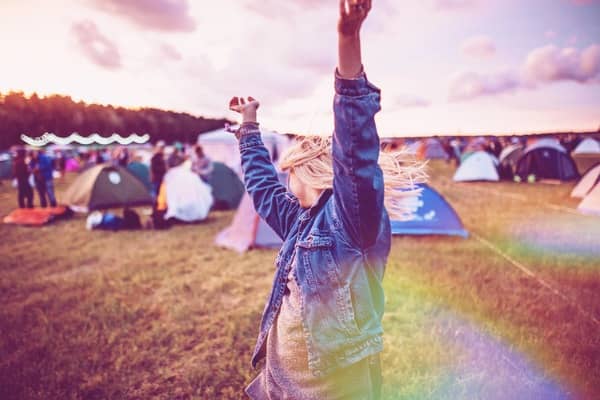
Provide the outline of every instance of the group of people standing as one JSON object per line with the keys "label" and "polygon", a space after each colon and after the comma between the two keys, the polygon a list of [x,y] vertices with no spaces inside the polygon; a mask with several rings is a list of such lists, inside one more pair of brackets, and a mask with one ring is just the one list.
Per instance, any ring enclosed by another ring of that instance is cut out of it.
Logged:
{"label": "group of people standing", "polygon": [[18,203],[20,208],[33,208],[34,204],[34,196],[33,187],[35,187],[39,197],[41,207],[56,207],[57,204],[54,189],[53,175],[54,171],[54,159],[48,155],[41,149],[27,153],[25,149],[19,149],[16,156],[13,161],[13,175],[16,179],[18,192]]}

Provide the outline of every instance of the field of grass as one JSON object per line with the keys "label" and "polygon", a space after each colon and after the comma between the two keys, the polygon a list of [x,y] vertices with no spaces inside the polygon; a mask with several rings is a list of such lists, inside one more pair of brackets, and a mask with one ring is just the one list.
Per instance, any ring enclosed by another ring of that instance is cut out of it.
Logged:
{"label": "field of grass", "polygon": [[[203,224],[175,227],[167,231],[87,232],[83,216],[39,228],[0,226],[0,399],[243,399],[243,389],[257,373],[250,368],[250,358],[273,273],[274,250],[255,250],[242,255],[214,246],[214,236],[230,222],[234,212],[216,212]],[[577,203],[568,197],[573,184],[555,185],[499,183],[454,184],[451,180],[453,167],[435,162],[431,164],[431,183],[454,207],[472,235],[467,239],[444,237],[395,237],[384,281],[387,301],[384,319],[385,349],[383,355],[384,399],[488,399],[551,398],[600,399],[600,218],[573,213]],[[0,186],[0,217],[16,207],[16,193],[7,183]],[[67,184],[71,177],[57,184],[58,197]]]}

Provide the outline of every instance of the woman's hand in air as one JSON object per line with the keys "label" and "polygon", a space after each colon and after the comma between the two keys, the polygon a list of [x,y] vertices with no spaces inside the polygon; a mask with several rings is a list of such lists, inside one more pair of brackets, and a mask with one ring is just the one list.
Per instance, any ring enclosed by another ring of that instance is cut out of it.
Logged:
{"label": "woman's hand in air", "polygon": [[338,24],[338,32],[340,36],[355,36],[359,34],[362,24],[366,18],[371,8],[372,0],[339,0],[340,4],[340,14]]}
{"label": "woman's hand in air", "polygon": [[230,100],[229,105],[229,109],[236,112],[241,113],[243,122],[257,122],[257,110],[261,104],[257,100],[250,96],[245,99],[242,97],[234,97]]}

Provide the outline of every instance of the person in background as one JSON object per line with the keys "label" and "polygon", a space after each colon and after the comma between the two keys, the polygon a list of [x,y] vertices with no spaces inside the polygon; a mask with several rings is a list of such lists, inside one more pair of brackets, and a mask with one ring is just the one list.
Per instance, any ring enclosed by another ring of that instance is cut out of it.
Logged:
{"label": "person in background", "polygon": [[19,149],[16,156],[13,161],[13,175],[17,182],[18,198],[18,203],[20,208],[33,208],[33,191],[29,181],[30,171],[26,161],[26,153],[24,149]]}
{"label": "person in background", "polygon": [[39,149],[35,154],[31,162],[31,168],[33,172],[35,184],[40,200],[41,207],[47,207],[49,202],[51,207],[56,207],[57,204],[54,192],[53,173],[54,169],[53,164],[53,159],[47,155],[45,153],[44,149]]}
{"label": "person in background", "polygon": [[179,165],[185,161],[185,156],[182,152],[182,146],[180,143],[176,143],[173,149],[173,152],[168,156],[167,161],[167,166],[169,169],[175,167]]}
{"label": "person in background", "polygon": [[165,145],[163,141],[159,141],[155,147],[154,155],[152,156],[150,164],[151,176],[151,180],[153,187],[153,195],[155,198],[157,197],[165,174],[167,169],[164,157],[164,145]]}
{"label": "person in background", "polygon": [[192,155],[192,171],[201,177],[202,181],[208,182],[212,173],[213,169],[213,164],[209,157],[206,156],[201,145],[196,145],[194,148],[194,152]]}

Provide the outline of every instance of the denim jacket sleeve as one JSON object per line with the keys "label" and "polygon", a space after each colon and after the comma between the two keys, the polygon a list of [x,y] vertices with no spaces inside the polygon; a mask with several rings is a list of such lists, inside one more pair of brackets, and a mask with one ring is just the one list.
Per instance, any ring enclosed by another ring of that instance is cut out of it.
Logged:
{"label": "denim jacket sleeve", "polygon": [[256,211],[284,241],[290,229],[296,221],[301,209],[298,201],[279,180],[277,172],[272,164],[269,152],[262,141],[258,124],[254,123],[244,123],[238,133],[240,153],[245,186],[254,204]]}
{"label": "denim jacket sleeve", "polygon": [[336,71],[335,84],[334,113],[335,127],[332,146],[334,178],[333,183],[334,197],[339,216],[351,240],[361,248],[366,249],[374,244],[379,233],[384,205],[384,184],[382,171],[378,164],[379,150],[379,139],[376,128],[374,116],[380,109],[380,90],[369,82],[364,73],[355,79],[342,79]]}

